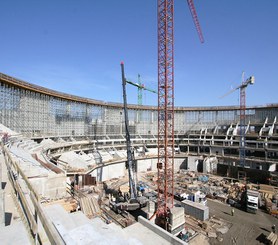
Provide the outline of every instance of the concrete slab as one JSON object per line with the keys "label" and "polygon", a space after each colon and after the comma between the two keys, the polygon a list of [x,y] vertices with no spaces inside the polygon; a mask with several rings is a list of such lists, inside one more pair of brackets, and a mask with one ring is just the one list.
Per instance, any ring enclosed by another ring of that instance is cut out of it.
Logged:
{"label": "concrete slab", "polygon": [[201,245],[199,244],[205,245],[209,245],[210,243],[209,244],[209,239],[205,236],[203,234],[199,234],[191,240],[189,241],[189,245]]}
{"label": "concrete slab", "polygon": [[25,245],[32,244],[30,241],[29,237],[24,225],[21,221],[14,223],[11,225],[3,227],[0,228],[0,238],[1,244],[10,245]]}
{"label": "concrete slab", "polygon": [[165,245],[169,245],[170,243],[166,240],[161,237],[151,230],[139,223],[136,223],[124,229],[125,233],[125,236],[131,238],[135,238],[137,239],[145,245],[151,245],[156,244]]}
{"label": "concrete slab", "polygon": [[70,230],[76,228],[77,226],[69,214],[69,213],[66,212],[62,206],[58,204],[54,204],[54,205],[45,206],[44,209],[44,210],[46,214],[52,222],[57,221],[59,221],[59,224],[63,225],[63,226],[66,230]]}
{"label": "concrete slab", "polygon": [[2,213],[4,220],[0,227],[0,244],[5,244],[11,245],[16,244],[20,245],[24,244],[32,244],[30,241],[28,232],[20,218],[18,211],[13,199],[12,194],[13,191],[7,175],[7,169],[5,164],[3,155],[1,153],[0,157],[0,161],[2,173],[1,180],[2,182],[0,187],[3,188],[1,192],[2,192],[2,196],[0,197],[0,201],[2,204]]}

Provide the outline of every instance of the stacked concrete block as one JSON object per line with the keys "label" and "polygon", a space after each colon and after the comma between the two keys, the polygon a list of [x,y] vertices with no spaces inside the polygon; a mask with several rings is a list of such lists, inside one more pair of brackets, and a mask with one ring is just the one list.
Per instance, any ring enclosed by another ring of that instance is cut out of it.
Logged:
{"label": "stacked concrete block", "polygon": [[206,206],[202,204],[194,202],[187,200],[185,200],[181,202],[181,204],[184,209],[184,213],[194,217],[194,218],[198,219],[202,221],[209,219],[209,208]]}
{"label": "stacked concrete block", "polygon": [[148,201],[147,205],[148,209],[149,214],[150,213],[154,213],[155,211],[155,202],[151,201]]}
{"label": "stacked concrete block", "polygon": [[170,210],[170,232],[172,233],[176,233],[180,232],[183,228],[185,223],[184,210],[184,208],[180,207],[175,207]]}

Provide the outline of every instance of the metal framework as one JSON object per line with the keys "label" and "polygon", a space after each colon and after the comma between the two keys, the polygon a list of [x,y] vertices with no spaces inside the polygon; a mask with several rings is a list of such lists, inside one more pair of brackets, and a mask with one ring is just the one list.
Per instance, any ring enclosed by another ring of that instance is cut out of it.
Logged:
{"label": "metal framework", "polygon": [[130,194],[130,199],[132,200],[137,199],[137,191],[136,187],[137,185],[136,174],[135,165],[133,157],[133,152],[132,152],[130,136],[129,129],[129,124],[127,106],[126,86],[126,81],[124,73],[124,65],[122,61],[121,66],[122,78],[123,96],[124,108],[125,128],[126,139],[127,155],[127,161],[129,178]]}
{"label": "metal framework", "polygon": [[128,83],[138,88],[138,105],[141,106],[142,104],[142,91],[145,90],[146,90],[153,93],[157,93],[156,91],[145,87],[144,84],[141,83],[140,74],[138,74],[138,83],[137,83],[130,81],[126,80],[126,83]]}
{"label": "metal framework", "polygon": [[[142,103],[143,99],[142,101],[143,93],[142,88],[139,88],[138,86],[138,105],[142,105]],[[141,78],[139,73],[138,76],[138,82],[139,86],[142,86],[141,82]]]}
{"label": "metal framework", "polygon": [[173,195],[174,183],[173,179],[174,165],[174,56],[173,41],[174,21],[174,5],[173,0],[158,0],[158,164],[157,168],[158,170],[158,183],[157,218],[163,219],[168,216],[169,209],[173,207]]}
{"label": "metal framework", "polygon": [[245,166],[245,133],[245,121],[246,103],[246,90],[245,92],[246,87],[241,87],[240,90],[240,145],[239,150],[240,164],[241,166]]}
{"label": "metal framework", "polygon": [[199,38],[201,43],[204,43],[204,39],[201,28],[198,18],[194,4],[193,0],[187,0],[188,5],[193,19],[194,24],[195,24],[196,29],[198,33]]}
{"label": "metal framework", "polygon": [[233,89],[221,97],[222,98],[230,94],[238,89],[240,89],[240,124],[239,135],[240,139],[239,146],[239,152],[240,164],[241,166],[245,166],[245,156],[246,158],[245,148],[246,128],[247,130],[246,123],[246,88],[249,84],[253,85],[255,80],[254,76],[249,77],[245,82],[244,79],[244,73],[243,71],[242,78],[242,84],[239,86]]}
{"label": "metal framework", "polygon": [[249,77],[245,82],[244,79],[244,74],[243,72],[242,79],[242,84],[239,86],[240,90],[240,145],[239,150],[240,164],[241,166],[245,166],[245,159],[246,155],[245,150],[246,128],[246,87],[250,84],[254,84],[254,80],[255,80],[254,76]]}
{"label": "metal framework", "polygon": [[[73,135],[77,136],[88,135],[102,137],[105,139],[110,135],[114,135],[121,138],[124,131],[124,122],[123,107],[122,103],[113,103],[68,95],[56,91],[54,92],[42,87],[38,90],[36,85],[28,83],[0,73],[0,123],[13,130],[26,136],[36,137],[45,136],[66,136]],[[175,135],[182,135],[192,132],[198,133],[205,128],[212,133],[217,125],[236,125],[240,119],[239,110],[239,106],[231,106],[217,107],[176,107],[174,116],[175,120]],[[158,130],[158,119],[157,106],[141,106],[128,104],[128,111],[130,130],[130,135],[139,135],[151,138],[156,138]],[[246,107],[246,119],[252,123],[260,124],[264,125],[267,117],[268,123],[273,122],[278,118],[278,104],[272,104],[265,106]]]}

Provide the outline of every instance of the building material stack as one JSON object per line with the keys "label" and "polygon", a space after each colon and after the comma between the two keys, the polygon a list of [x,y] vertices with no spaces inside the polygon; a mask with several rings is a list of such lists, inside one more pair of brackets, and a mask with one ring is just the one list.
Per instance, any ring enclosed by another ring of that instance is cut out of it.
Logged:
{"label": "building material stack", "polygon": [[170,210],[170,214],[169,216],[170,220],[170,224],[169,231],[173,234],[175,234],[179,232],[184,228],[185,220],[184,213],[184,209],[181,207],[174,207]]}
{"label": "building material stack", "polygon": [[204,221],[208,219],[209,219],[209,208],[206,206],[202,204],[194,202],[187,200],[185,200],[181,202],[181,205],[184,209],[184,213],[190,215],[199,220]]}

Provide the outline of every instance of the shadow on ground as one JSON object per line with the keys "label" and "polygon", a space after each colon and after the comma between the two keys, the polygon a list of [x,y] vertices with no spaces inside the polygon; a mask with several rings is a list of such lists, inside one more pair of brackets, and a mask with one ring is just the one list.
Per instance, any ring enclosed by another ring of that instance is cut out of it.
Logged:
{"label": "shadow on ground", "polygon": [[269,232],[271,231],[265,228],[261,227],[259,228],[267,232]]}
{"label": "shadow on ground", "polygon": [[142,216],[147,219],[147,213],[142,210],[143,209],[137,209],[139,210],[130,211],[130,213],[136,220],[137,221],[138,221],[138,217],[141,216]]}
{"label": "shadow on ground", "polygon": [[7,183],[6,182],[2,182],[1,185],[2,190],[6,188],[5,187]]}
{"label": "shadow on ground", "polygon": [[7,226],[11,224],[12,214],[13,213],[7,213],[6,211],[5,216],[5,226]]}
{"label": "shadow on ground", "polygon": [[267,236],[264,234],[262,233],[255,239],[261,243],[266,244],[268,244]]}

